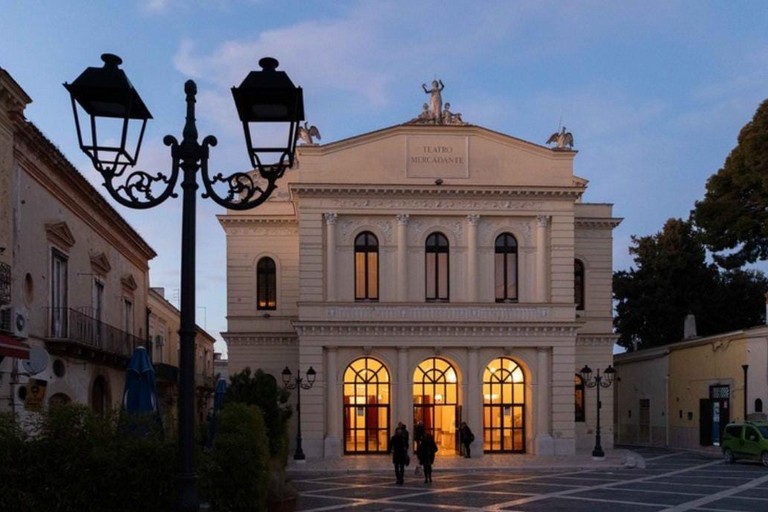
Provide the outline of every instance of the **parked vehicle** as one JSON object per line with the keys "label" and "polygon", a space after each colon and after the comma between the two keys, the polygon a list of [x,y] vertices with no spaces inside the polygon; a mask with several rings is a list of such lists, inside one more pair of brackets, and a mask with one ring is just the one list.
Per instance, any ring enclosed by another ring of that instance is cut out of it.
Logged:
{"label": "parked vehicle", "polygon": [[761,461],[764,466],[768,467],[768,422],[748,422],[742,422],[730,423],[725,427],[721,444],[722,448],[723,456],[726,462],[732,463],[737,459],[749,459]]}

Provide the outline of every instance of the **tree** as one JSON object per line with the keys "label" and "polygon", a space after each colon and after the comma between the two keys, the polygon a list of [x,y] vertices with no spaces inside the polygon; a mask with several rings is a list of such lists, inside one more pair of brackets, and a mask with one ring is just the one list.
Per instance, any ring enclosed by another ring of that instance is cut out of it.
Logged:
{"label": "tree", "polygon": [[288,391],[279,386],[275,378],[259,369],[252,374],[251,369],[247,367],[243,371],[230,376],[230,382],[226,393],[225,402],[238,402],[258,406],[262,411],[267,430],[270,446],[270,452],[273,456],[283,453],[287,454],[287,423],[291,415],[291,409],[287,403],[289,396]]}
{"label": "tree", "polygon": [[697,239],[690,223],[679,219],[669,219],[661,232],[653,236],[633,237],[630,251],[638,268],[614,273],[613,290],[616,309],[614,324],[620,336],[618,344],[628,349],[645,348],[672,343],[683,339],[683,326],[686,315],[692,313],[703,320],[706,302],[715,292],[718,273],[715,265],[707,265],[705,249]]}
{"label": "tree", "polygon": [[737,145],[728,156],[723,167],[707,180],[705,199],[696,202],[691,218],[700,232],[703,242],[714,254],[715,261],[724,268],[733,269],[768,257],[768,99],[758,107],[753,119],[739,132]]}

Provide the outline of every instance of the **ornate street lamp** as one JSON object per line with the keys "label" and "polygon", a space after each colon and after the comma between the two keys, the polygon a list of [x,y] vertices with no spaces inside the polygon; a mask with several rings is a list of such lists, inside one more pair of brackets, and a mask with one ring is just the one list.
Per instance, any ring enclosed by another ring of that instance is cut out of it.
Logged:
{"label": "ornate street lamp", "polygon": [[311,388],[315,382],[316,374],[315,370],[311,366],[306,373],[306,382],[302,379],[300,369],[296,377],[292,377],[292,371],[286,366],[282,373],[282,380],[285,388],[289,390],[297,389],[297,403],[296,407],[297,415],[297,424],[296,447],[294,456],[294,460],[299,460],[303,461],[306,457],[302,449],[301,424],[301,411],[300,407],[301,399],[301,389],[307,390]]}
{"label": "ornate street lamp", "polygon": [[[159,205],[170,197],[177,197],[176,185],[181,172],[183,197],[181,245],[181,260],[179,410],[178,431],[180,444],[177,511],[199,511],[194,464],[194,419],[195,295],[195,244],[197,172],[200,171],[204,187],[203,198],[210,198],[225,208],[239,210],[253,208],[266,201],[276,186],[276,182],[293,163],[298,123],[304,119],[302,88],[295,87],[284,72],[276,70],[278,63],[273,57],[260,59],[261,71],[252,71],[240,86],[232,89],[240,119],[246,132],[246,145],[254,170],[247,172],[237,172],[225,177],[221,173],[211,176],[208,169],[208,149],[218,143],[214,136],[206,136],[200,145],[195,119],[196,85],[191,79],[185,83],[186,103],[186,119],[181,144],[171,135],[164,136],[163,143],[171,148],[172,163],[170,175],[129,169],[136,165],[146,124],[152,117],[138,93],[119,66],[123,61],[113,54],[103,54],[103,68],[89,67],[70,84],[63,84],[71,96],[79,145],[103,178],[105,187],[117,202],[130,208],[145,209]],[[287,127],[287,144],[277,147],[254,147],[250,133],[250,123],[271,123]],[[116,129],[114,133],[100,133],[100,126]]]}
{"label": "ornate street lamp", "polygon": [[596,397],[597,401],[596,414],[595,445],[592,454],[593,457],[604,457],[604,452],[601,445],[600,420],[600,411],[601,407],[600,392],[600,388],[609,388],[613,382],[616,371],[609,365],[604,371],[602,376],[598,368],[593,379],[591,369],[587,364],[581,369],[580,374],[585,385],[590,388],[596,388],[597,393]]}

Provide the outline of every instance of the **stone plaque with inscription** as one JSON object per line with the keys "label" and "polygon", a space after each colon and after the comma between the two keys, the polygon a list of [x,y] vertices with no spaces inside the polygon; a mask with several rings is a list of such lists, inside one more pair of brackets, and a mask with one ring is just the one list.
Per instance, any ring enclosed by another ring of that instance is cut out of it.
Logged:
{"label": "stone plaque with inscription", "polygon": [[419,136],[409,136],[407,140],[406,157],[407,176],[417,178],[468,178],[468,136]]}

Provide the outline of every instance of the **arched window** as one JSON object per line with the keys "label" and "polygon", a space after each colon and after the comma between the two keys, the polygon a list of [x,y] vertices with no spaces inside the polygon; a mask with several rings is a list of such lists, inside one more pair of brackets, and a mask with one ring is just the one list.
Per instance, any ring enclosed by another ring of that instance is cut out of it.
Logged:
{"label": "arched window", "polygon": [[276,266],[273,259],[269,257],[263,257],[258,261],[257,268],[257,310],[275,310],[277,294],[276,289]]}
{"label": "arched window", "polygon": [[435,302],[447,302],[449,299],[449,244],[447,238],[441,233],[438,232],[428,235],[425,246],[425,271],[426,301]]}
{"label": "arched window", "polygon": [[584,264],[580,260],[576,259],[574,261],[574,278],[575,302],[577,310],[584,310],[585,306],[585,278]]}
{"label": "arched window", "polygon": [[575,422],[585,422],[585,386],[583,378],[577,374],[575,376]]}
{"label": "arched window", "polygon": [[354,248],[355,254],[355,300],[362,301],[376,301],[379,299],[378,246],[378,239],[371,233],[366,231],[359,234],[355,239],[355,244]]}
{"label": "arched window", "polygon": [[413,380],[413,393],[414,423],[423,422],[426,433],[432,434],[439,445],[442,454],[451,449],[456,449],[457,438],[454,438],[454,446],[449,443],[455,426],[461,422],[457,416],[458,394],[458,380],[456,370],[447,360],[435,356],[422,361],[414,371]]}
{"label": "arched window", "polygon": [[484,372],[483,381],[483,446],[485,452],[514,452],[521,453],[525,452],[525,382],[523,370],[515,361],[509,358],[504,357],[495,359],[489,363]]}
{"label": "arched window", "polygon": [[756,398],[754,404],[754,411],[760,413],[764,412],[763,411],[763,403],[762,399],[758,398]]}
{"label": "arched window", "polygon": [[503,233],[496,238],[495,247],[495,294],[496,302],[518,302],[518,249],[517,242],[514,236],[509,233]]}
{"label": "arched window", "polygon": [[343,398],[344,402],[344,453],[386,453],[388,449],[389,429],[390,378],[386,367],[376,359],[364,357],[352,362],[345,370]]}

